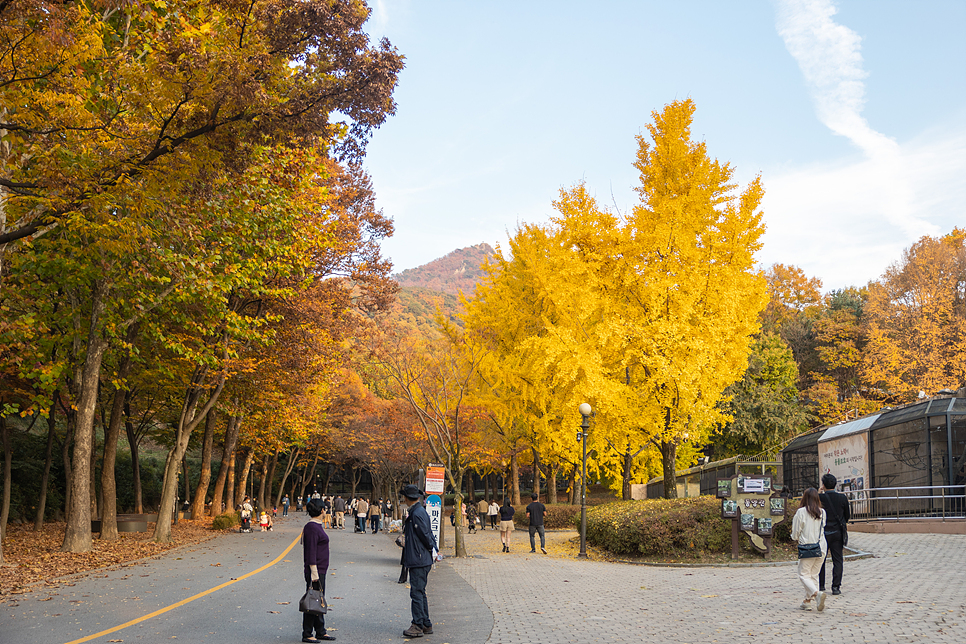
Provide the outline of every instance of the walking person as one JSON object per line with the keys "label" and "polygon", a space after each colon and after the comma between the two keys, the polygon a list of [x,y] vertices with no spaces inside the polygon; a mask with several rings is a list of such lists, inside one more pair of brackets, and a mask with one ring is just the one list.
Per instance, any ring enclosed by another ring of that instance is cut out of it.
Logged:
{"label": "walking person", "polygon": [[798,542],[799,560],[798,570],[799,578],[805,588],[805,598],[799,608],[806,610],[810,609],[812,600],[817,599],[817,609],[820,613],[824,608],[827,594],[819,589],[819,574],[827,549],[824,533],[826,522],[826,512],[822,507],[818,492],[815,488],[810,487],[804,492],[800,506],[793,518],[791,537]]}
{"label": "walking person", "polygon": [[539,502],[537,493],[531,493],[532,502],[526,507],[526,511],[529,521],[529,527],[528,527],[531,549],[530,553],[535,553],[535,533],[539,533],[540,538],[541,552],[547,554],[545,546],[545,532],[544,519],[546,511],[545,505]]}
{"label": "walking person", "polygon": [[497,503],[495,498],[492,498],[488,507],[487,511],[487,515],[490,521],[490,527],[495,530],[497,527],[500,506]]}
{"label": "walking person", "polygon": [[346,501],[339,495],[337,495],[333,502],[333,508],[335,524],[334,527],[337,529],[345,529],[344,519],[346,508]]}
{"label": "walking person", "polygon": [[499,507],[500,522],[499,526],[501,541],[503,544],[503,553],[509,553],[509,548],[510,534],[515,530],[513,519],[515,509],[510,503],[510,499],[505,497],[503,505]]}
{"label": "walking person", "polygon": [[412,622],[410,627],[403,632],[403,636],[411,638],[433,633],[433,627],[430,619],[426,591],[428,576],[433,563],[434,552],[437,548],[435,537],[431,527],[428,513],[419,501],[422,494],[415,485],[406,485],[399,492],[408,509],[408,515],[403,525],[405,541],[403,549],[402,564],[409,570]]}
{"label": "walking person", "polygon": [[826,564],[828,557],[832,559],[831,595],[840,595],[844,564],[843,549],[848,543],[847,523],[850,519],[850,504],[847,496],[835,490],[837,482],[836,477],[830,473],[826,473],[822,478],[819,496],[827,517],[827,523],[825,527],[824,534],[827,544],[827,552],[824,558],[819,575],[819,590],[826,590]]}
{"label": "walking person", "polygon": [[485,498],[481,498],[477,505],[477,513],[480,519],[481,529],[484,530],[486,529],[486,524],[488,513],[489,505]]}
{"label": "walking person", "polygon": [[290,504],[290,500],[288,495],[284,495],[282,502],[283,512],[282,516],[287,517]]}
{"label": "walking person", "polygon": [[477,508],[475,504],[469,504],[463,507],[466,509],[466,517],[467,517],[469,533],[474,534],[476,530],[477,516]]}
{"label": "walking person", "polygon": [[[322,504],[318,499],[313,499],[306,506],[307,512],[311,518],[303,528],[302,536],[304,568],[304,575],[307,590],[311,587],[321,590],[324,597],[326,575],[329,562],[329,538],[321,524]],[[334,641],[336,637],[327,634],[323,615],[303,613],[302,626],[302,642],[311,643],[322,641]],[[313,638],[313,629],[316,634]]]}

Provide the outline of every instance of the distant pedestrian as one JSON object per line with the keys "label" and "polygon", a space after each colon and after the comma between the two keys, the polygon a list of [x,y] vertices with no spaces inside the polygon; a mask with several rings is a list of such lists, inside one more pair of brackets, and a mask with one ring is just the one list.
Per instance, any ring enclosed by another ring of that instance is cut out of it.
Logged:
{"label": "distant pedestrian", "polygon": [[470,503],[465,506],[469,533],[475,533],[476,529],[477,517],[477,508],[475,504]]}
{"label": "distant pedestrian", "polygon": [[422,494],[415,485],[407,485],[399,491],[409,511],[403,527],[405,542],[403,549],[402,564],[409,570],[412,622],[410,627],[403,632],[403,636],[412,638],[434,633],[430,618],[426,590],[429,573],[431,569],[437,544],[432,530],[428,513],[419,501]]}
{"label": "distant pedestrian", "polygon": [[535,533],[539,533],[540,539],[541,550],[543,554],[548,554],[545,545],[545,532],[544,521],[546,508],[543,504],[539,502],[537,493],[531,493],[532,502],[526,507],[526,513],[529,519],[529,534],[531,549],[530,553],[535,553]]}
{"label": "distant pedestrian", "polygon": [[818,492],[815,488],[809,487],[803,494],[801,504],[793,519],[791,537],[798,542],[799,560],[798,575],[805,588],[805,598],[799,608],[806,610],[810,608],[812,600],[817,598],[817,611],[824,611],[826,593],[819,590],[819,572],[827,550],[824,532],[826,521],[826,513],[822,507]]}
{"label": "distant pedestrian", "polygon": [[847,524],[850,519],[850,508],[849,501],[847,496],[835,490],[837,482],[836,477],[829,472],[822,476],[822,483],[818,493],[827,517],[827,522],[824,533],[827,544],[827,551],[819,575],[819,587],[823,592],[826,588],[826,562],[829,556],[832,560],[832,576],[831,591],[832,595],[840,595],[844,564],[843,547],[847,545],[848,539]]}
{"label": "distant pedestrian", "polygon": [[283,512],[282,516],[287,517],[290,504],[290,500],[287,494],[283,497],[282,504]]}
{"label": "distant pedestrian", "polygon": [[380,526],[382,506],[382,498],[377,502],[370,502],[369,512],[370,528],[373,534],[378,533]]}
{"label": "distant pedestrian", "polygon": [[515,529],[513,519],[515,510],[511,504],[509,498],[504,498],[504,504],[499,509],[500,522],[499,526],[501,541],[503,544],[503,553],[509,553],[509,548],[510,536]]}
{"label": "distant pedestrian", "polygon": [[[304,576],[306,583],[306,590],[312,587],[322,591],[324,596],[326,575],[329,562],[329,538],[321,524],[322,505],[319,500],[313,499],[306,506],[307,512],[311,518],[304,527],[302,535],[304,568]],[[302,642],[310,643],[336,640],[335,636],[327,635],[324,616],[307,613],[303,613],[302,624]]]}
{"label": "distant pedestrian", "polygon": [[356,506],[356,515],[358,531],[364,534],[366,533],[366,522],[368,514],[369,506],[365,499],[360,498]]}
{"label": "distant pedestrian", "polygon": [[491,529],[496,529],[497,525],[500,507],[497,503],[495,498],[492,498],[488,506],[487,515],[490,521],[490,525]]}
{"label": "distant pedestrian", "polygon": [[481,529],[485,530],[489,506],[489,505],[485,498],[481,498],[477,505],[477,513],[480,519]]}
{"label": "distant pedestrian", "polygon": [[337,495],[333,502],[333,509],[335,522],[334,527],[337,529],[345,529],[344,519],[346,508],[346,501],[339,495]]}

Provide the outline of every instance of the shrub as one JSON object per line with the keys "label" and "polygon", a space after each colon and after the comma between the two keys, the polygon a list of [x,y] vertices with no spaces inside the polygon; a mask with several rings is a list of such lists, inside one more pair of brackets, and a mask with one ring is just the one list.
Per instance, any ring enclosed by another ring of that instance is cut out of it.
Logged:
{"label": "shrub", "polygon": [[[544,520],[545,529],[573,529],[579,526],[580,514],[580,505],[556,504],[554,505],[545,505],[546,509]],[[517,528],[526,529],[529,524],[529,520],[526,514],[526,505],[515,506],[514,523]]]}
{"label": "shrub", "polygon": [[704,552],[728,552],[731,547],[731,521],[720,518],[720,501],[711,495],[681,499],[659,499],[619,502],[588,509],[587,539],[592,544],[618,555],[633,556],[662,556]]}
{"label": "shrub", "polygon": [[238,512],[228,512],[214,517],[212,524],[212,530],[222,530],[229,529],[240,524],[240,516]]}

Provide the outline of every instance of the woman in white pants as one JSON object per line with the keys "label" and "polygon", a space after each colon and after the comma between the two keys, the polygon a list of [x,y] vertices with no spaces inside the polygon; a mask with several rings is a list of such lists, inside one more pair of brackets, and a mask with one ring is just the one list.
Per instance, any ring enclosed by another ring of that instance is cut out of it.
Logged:
{"label": "woman in white pants", "polygon": [[800,507],[793,518],[791,537],[798,542],[799,555],[798,576],[805,588],[805,598],[800,607],[804,610],[808,610],[813,599],[817,599],[817,611],[824,611],[826,593],[819,590],[819,575],[827,548],[824,532],[826,521],[826,514],[821,504],[818,492],[815,488],[808,488],[803,495]]}

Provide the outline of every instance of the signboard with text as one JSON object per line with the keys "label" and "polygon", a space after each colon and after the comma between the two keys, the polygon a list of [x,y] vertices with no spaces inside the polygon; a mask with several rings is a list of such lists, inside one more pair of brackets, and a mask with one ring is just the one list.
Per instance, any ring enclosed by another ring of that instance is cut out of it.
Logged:
{"label": "signboard with text", "polygon": [[868,432],[847,435],[819,443],[819,466],[821,474],[832,473],[837,479],[836,489],[853,499],[852,512],[857,513],[867,512],[866,504],[869,470],[869,457]]}
{"label": "signboard with text", "polygon": [[437,464],[429,464],[426,470],[426,475],[425,490],[426,494],[438,494],[442,495],[445,491],[445,466]]}
{"label": "signboard with text", "polygon": [[785,499],[773,492],[772,479],[770,475],[757,475],[751,476],[739,474],[729,479],[717,479],[717,495],[721,500],[721,516],[733,521],[732,538],[732,557],[737,558],[740,549],[738,540],[741,532],[747,534],[754,548],[768,555],[771,551],[771,539],[774,533],[774,526],[783,521],[787,517]]}

